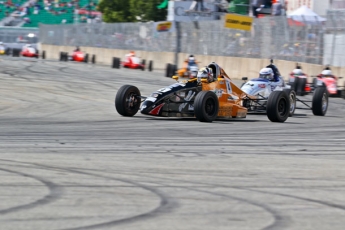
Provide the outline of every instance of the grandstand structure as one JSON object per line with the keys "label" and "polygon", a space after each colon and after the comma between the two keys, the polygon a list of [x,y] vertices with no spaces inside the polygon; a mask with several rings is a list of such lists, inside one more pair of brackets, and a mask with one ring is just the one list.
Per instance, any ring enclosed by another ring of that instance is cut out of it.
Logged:
{"label": "grandstand structure", "polygon": [[38,27],[40,23],[45,24],[61,24],[84,23],[88,22],[90,20],[97,21],[101,21],[101,13],[97,11],[98,0],[8,0],[6,1],[0,2],[0,26],[6,26],[32,28]]}

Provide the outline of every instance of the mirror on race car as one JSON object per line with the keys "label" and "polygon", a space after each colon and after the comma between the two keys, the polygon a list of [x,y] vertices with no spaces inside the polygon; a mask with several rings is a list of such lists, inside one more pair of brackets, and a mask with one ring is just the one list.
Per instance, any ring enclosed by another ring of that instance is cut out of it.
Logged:
{"label": "mirror on race car", "polygon": [[244,81],[247,81],[248,79],[248,77],[242,77],[243,82]]}
{"label": "mirror on race car", "polygon": [[172,76],[173,79],[177,81],[178,81],[179,77],[175,75],[176,76]]}

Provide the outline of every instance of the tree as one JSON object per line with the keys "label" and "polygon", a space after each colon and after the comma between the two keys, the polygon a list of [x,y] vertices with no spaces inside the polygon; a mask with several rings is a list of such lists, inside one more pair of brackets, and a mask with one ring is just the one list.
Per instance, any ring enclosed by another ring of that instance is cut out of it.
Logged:
{"label": "tree", "polygon": [[166,20],[167,10],[165,9],[158,9],[157,7],[161,2],[163,0],[130,0],[131,12],[134,16],[134,17],[139,16],[140,18],[141,19],[135,18],[139,21],[164,21]]}
{"label": "tree", "polygon": [[130,2],[127,0],[101,0],[99,4],[98,5],[98,9],[103,15],[103,21],[108,22],[133,22],[135,19],[131,13],[130,10]]}
{"label": "tree", "polygon": [[161,2],[163,0],[101,0],[98,6],[98,10],[103,13],[103,20],[106,22],[125,22],[148,21],[162,21],[166,20],[167,10],[165,9],[157,9],[157,7]]}

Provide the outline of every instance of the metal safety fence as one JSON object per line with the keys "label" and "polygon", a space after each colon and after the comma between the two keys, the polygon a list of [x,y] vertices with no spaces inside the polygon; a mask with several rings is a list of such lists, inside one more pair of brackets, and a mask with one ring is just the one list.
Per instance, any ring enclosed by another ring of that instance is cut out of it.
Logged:
{"label": "metal safety fence", "polygon": [[230,56],[254,58],[269,58],[318,64],[335,64],[345,66],[345,64],[340,63],[340,58],[336,57],[341,51],[337,48],[338,44],[345,44],[345,38],[344,31],[339,29],[338,25],[344,27],[344,21],[340,22],[334,19],[339,16],[329,15],[327,22],[311,22],[307,18],[300,22],[293,21],[285,17],[268,17],[255,19],[251,31],[246,31],[224,28],[224,20],[177,23],[172,30],[165,32],[158,32],[154,22],[144,23],[84,24],[66,25],[40,25],[40,43],[55,45],[98,47],[105,48],[136,50],[174,52],[180,52],[198,55]]}
{"label": "metal safety fence", "polygon": [[37,28],[32,28],[4,27],[0,27],[0,42],[7,43],[37,43],[38,41],[38,37],[39,29]]}

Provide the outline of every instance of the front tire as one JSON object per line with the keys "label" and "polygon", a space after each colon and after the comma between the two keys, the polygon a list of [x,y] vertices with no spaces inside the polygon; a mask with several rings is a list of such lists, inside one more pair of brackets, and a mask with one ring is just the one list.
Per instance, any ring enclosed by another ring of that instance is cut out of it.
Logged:
{"label": "front tire", "polygon": [[319,116],[323,116],[326,114],[328,107],[328,95],[327,88],[325,87],[317,87],[315,90],[312,101],[312,111],[314,115]]}
{"label": "front tire", "polygon": [[138,111],[141,103],[141,99],[140,97],[141,95],[139,90],[137,87],[130,85],[123,85],[118,91],[115,98],[115,107],[118,113],[123,116],[134,116]]}
{"label": "front tire", "polygon": [[289,116],[290,112],[290,101],[289,97],[287,93],[283,91],[273,91],[270,95],[267,102],[267,109],[266,107],[267,112],[267,116],[271,122],[285,122]]}
{"label": "front tire", "polygon": [[283,90],[289,95],[290,103],[290,108],[289,117],[292,117],[294,114],[296,107],[296,94],[294,90],[288,89],[287,90]]}
{"label": "front tire", "polygon": [[217,117],[219,108],[219,105],[218,98],[214,92],[208,91],[200,91],[195,98],[194,103],[194,109],[195,115],[198,120],[202,122],[210,122],[214,121]]}

